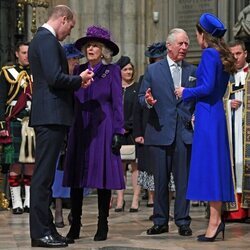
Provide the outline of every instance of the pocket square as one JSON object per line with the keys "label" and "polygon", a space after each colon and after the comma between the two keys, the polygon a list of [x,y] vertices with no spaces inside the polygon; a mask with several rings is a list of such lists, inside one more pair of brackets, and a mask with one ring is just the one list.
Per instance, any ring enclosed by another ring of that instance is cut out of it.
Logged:
{"label": "pocket square", "polygon": [[191,82],[191,81],[195,81],[196,79],[196,77],[191,76],[190,75],[188,80]]}

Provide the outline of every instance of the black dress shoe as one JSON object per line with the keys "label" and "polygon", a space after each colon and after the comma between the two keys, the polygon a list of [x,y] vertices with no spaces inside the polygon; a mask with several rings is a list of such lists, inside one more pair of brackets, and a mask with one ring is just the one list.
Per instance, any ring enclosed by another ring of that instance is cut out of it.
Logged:
{"label": "black dress shoe", "polygon": [[75,243],[74,239],[66,236],[67,237],[65,237],[61,235],[57,232],[56,231],[53,235],[54,238],[60,241],[64,242],[68,244],[72,244]]}
{"label": "black dress shoe", "polygon": [[149,216],[149,220],[152,221],[153,221],[154,217],[153,213],[152,215]]}
{"label": "black dress shoe", "polygon": [[51,235],[50,235],[37,239],[32,239],[31,242],[31,246],[33,247],[37,247],[54,248],[66,247],[69,245],[65,242],[61,241],[57,239]]}
{"label": "black dress shoe", "polygon": [[190,225],[183,225],[179,227],[179,235],[184,236],[191,236],[192,235],[192,231],[190,227],[188,226]]}
{"label": "black dress shoe", "polygon": [[23,209],[19,207],[12,209],[12,213],[15,214],[23,214]]}
{"label": "black dress shoe", "polygon": [[169,230],[167,225],[153,225],[152,227],[147,230],[147,234],[150,235],[161,234],[169,231]]}
{"label": "black dress shoe", "polygon": [[23,208],[23,212],[28,213],[30,212],[30,208],[26,206]]}

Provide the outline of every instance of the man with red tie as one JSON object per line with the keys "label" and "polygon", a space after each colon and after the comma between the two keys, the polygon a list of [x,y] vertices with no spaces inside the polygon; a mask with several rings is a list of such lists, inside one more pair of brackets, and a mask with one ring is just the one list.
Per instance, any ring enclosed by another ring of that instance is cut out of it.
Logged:
{"label": "man with red tie", "polygon": [[229,43],[229,47],[236,60],[236,64],[237,72],[230,77],[230,81],[228,94],[228,98],[226,103],[227,107],[229,131],[232,143],[233,163],[235,182],[236,203],[227,204],[227,208],[228,212],[225,213],[225,220],[245,220],[250,218],[250,199],[248,193],[250,192],[249,188],[250,179],[248,171],[246,167],[246,159],[249,158],[248,151],[250,150],[245,150],[247,142],[245,135],[247,131],[245,130],[246,126],[249,126],[247,117],[248,113],[246,104],[247,100],[246,96],[248,92],[246,89],[250,87],[248,83],[250,79],[249,76],[249,65],[246,60],[247,56],[247,51],[243,41],[236,40]]}

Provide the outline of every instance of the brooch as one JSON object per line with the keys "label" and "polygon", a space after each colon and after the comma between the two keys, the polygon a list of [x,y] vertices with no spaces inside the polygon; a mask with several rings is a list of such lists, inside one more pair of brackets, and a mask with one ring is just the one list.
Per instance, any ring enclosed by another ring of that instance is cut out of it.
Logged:
{"label": "brooch", "polygon": [[105,70],[105,72],[100,76],[103,78],[104,78],[108,75],[110,71],[109,70]]}

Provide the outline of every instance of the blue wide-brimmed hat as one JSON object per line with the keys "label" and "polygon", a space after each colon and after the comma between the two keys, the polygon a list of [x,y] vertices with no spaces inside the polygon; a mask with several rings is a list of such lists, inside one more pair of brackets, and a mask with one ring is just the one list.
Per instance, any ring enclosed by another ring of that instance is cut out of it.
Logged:
{"label": "blue wide-brimmed hat", "polygon": [[84,45],[89,42],[94,41],[100,42],[102,43],[113,52],[112,56],[114,56],[118,54],[119,52],[119,48],[111,39],[111,35],[109,30],[103,27],[94,25],[89,27],[88,27],[86,32],[86,36],[81,38],[76,41],[75,45],[77,49],[81,50]]}
{"label": "blue wide-brimmed hat", "polygon": [[167,53],[166,42],[156,42],[158,43],[154,43],[148,46],[147,50],[145,52],[145,56],[151,58],[158,58],[166,56]]}
{"label": "blue wide-brimmed hat", "polygon": [[215,37],[216,37],[220,38],[224,36],[224,35],[227,30],[224,26],[224,25],[220,20],[219,18],[214,15],[210,13],[203,13],[200,18],[199,23],[204,30],[208,33]]}
{"label": "blue wide-brimmed hat", "polygon": [[83,53],[82,53],[76,48],[74,44],[70,43],[71,44],[67,44],[63,45],[63,47],[65,51],[67,59],[74,58],[80,58],[84,57]]}

